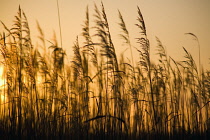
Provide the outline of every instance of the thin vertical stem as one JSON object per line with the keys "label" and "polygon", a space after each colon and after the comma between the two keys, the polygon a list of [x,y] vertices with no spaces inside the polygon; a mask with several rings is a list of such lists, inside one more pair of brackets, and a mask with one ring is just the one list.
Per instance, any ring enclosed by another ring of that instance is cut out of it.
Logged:
{"label": "thin vertical stem", "polygon": [[62,37],[61,24],[60,17],[59,4],[58,0],[57,1],[57,7],[58,15],[59,25],[60,35],[61,47],[62,49]]}

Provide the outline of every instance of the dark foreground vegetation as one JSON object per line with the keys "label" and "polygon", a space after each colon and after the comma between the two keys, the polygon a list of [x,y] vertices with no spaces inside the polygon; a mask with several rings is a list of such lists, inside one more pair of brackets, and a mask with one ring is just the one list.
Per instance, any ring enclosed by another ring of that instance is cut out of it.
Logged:
{"label": "dark foreground vegetation", "polygon": [[[200,62],[198,67],[189,52],[184,48],[185,55],[182,61],[176,61],[172,58],[168,56],[160,40],[157,37],[157,54],[160,60],[156,63],[153,63],[150,58],[150,44],[147,36],[145,24],[140,9],[137,7],[137,22],[135,28],[139,30],[139,36],[135,37],[139,45],[134,47],[130,42],[129,33],[126,27],[123,17],[119,11],[119,28],[121,29],[120,36],[127,47],[130,54],[129,58],[123,54],[117,56],[112,40],[106,13],[102,3],[99,9],[95,4],[93,19],[95,25],[90,27],[89,11],[87,7],[86,18],[82,27],[83,41],[79,43],[78,37],[73,45],[73,56],[71,60],[67,59],[68,54],[66,54],[62,47],[58,45],[56,39],[49,41],[45,39],[43,30],[37,22],[37,26],[40,33],[39,38],[41,43],[36,45],[32,43],[27,17],[20,7],[11,30],[2,22],[6,32],[2,32],[0,37],[1,67],[3,70],[1,80],[4,84],[0,87],[1,98],[0,103],[0,139],[91,139],[112,139],[116,140],[141,139],[210,139],[210,71],[202,69]],[[137,50],[139,53],[137,64],[132,52]],[[198,39],[193,33],[187,33],[196,39]]]}

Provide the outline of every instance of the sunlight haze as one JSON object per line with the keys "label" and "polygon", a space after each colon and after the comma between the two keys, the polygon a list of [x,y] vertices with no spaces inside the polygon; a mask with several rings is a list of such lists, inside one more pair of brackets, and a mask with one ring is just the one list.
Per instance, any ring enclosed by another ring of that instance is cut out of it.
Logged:
{"label": "sunlight haze", "polygon": [[122,140],[156,139],[160,140],[179,139],[194,139],[210,140],[210,53],[210,0],[86,0],[0,0],[0,139],[62,139],[81,140],[85,139]]}
{"label": "sunlight haze", "polygon": [[[210,9],[210,1],[206,0],[190,0],[188,1],[180,0],[173,1],[163,0],[105,0],[103,1],[107,15],[113,40],[118,54],[126,49],[123,45],[123,41],[119,38],[120,29],[118,25],[119,21],[118,10],[120,10],[123,16],[131,37],[132,45],[138,47],[135,38],[137,38],[139,34],[139,30],[135,25],[137,22],[137,6],[139,6],[143,15],[145,22],[148,36],[151,44],[152,56],[155,60],[156,48],[156,36],[161,40],[167,51],[168,55],[178,61],[183,60],[184,52],[182,47],[185,47],[193,56],[196,62],[198,61],[198,49],[197,42],[190,36],[184,34],[187,33],[193,33],[198,37],[201,48],[201,62],[204,68],[210,68],[209,51],[210,53],[210,15],[209,17]],[[59,30],[57,5],[56,0],[1,0],[0,9],[1,9],[0,16],[0,20],[10,28],[14,19],[14,17],[18,10],[19,4],[26,14],[32,31],[33,44],[36,45],[38,41],[37,36],[39,35],[36,22],[38,21],[45,34],[46,40],[51,40],[55,30],[58,41],[60,41]],[[67,53],[71,54],[71,48],[77,36],[79,36],[79,40],[82,40],[81,34],[82,30],[81,31],[85,18],[86,7],[88,4],[90,11],[90,19],[92,23],[94,20],[93,14],[94,2],[99,6],[101,1],[97,0],[59,0],[63,46]],[[139,54],[134,51],[135,56]],[[3,29],[1,24],[0,28]]]}

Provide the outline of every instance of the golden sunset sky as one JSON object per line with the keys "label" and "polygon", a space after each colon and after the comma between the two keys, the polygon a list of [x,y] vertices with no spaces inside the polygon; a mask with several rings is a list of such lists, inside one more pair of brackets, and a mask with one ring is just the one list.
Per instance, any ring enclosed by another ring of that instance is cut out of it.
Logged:
{"label": "golden sunset sky", "polygon": [[[185,47],[193,56],[198,64],[198,47],[197,43],[192,36],[186,35],[184,34],[190,32],[196,35],[199,40],[201,48],[201,61],[204,69],[210,69],[210,0],[103,0],[111,31],[114,44],[118,53],[122,52],[126,48],[119,36],[120,32],[118,13],[119,9],[123,16],[130,34],[132,44],[138,48],[135,38],[139,37],[139,30],[135,25],[137,22],[137,6],[139,6],[143,15],[146,24],[147,32],[151,44],[152,58],[154,61],[157,56],[155,56],[157,43],[155,37],[157,36],[162,42],[166,48],[168,55],[178,61],[184,60],[184,52],[182,47]],[[39,34],[37,28],[36,21],[38,21],[42,28],[48,40],[52,39],[54,30],[57,34],[57,38],[59,42],[59,27],[57,5],[57,0],[0,0],[0,20],[6,24],[10,29],[12,26],[12,22],[18,10],[19,4],[27,16],[31,30],[33,44],[36,45],[38,41],[37,37]],[[59,2],[63,43],[63,47],[70,56],[71,54],[71,48],[78,34],[82,46],[82,35],[81,37],[82,28],[85,18],[86,6],[89,5],[90,13],[91,26],[94,26],[94,16],[93,18],[94,10],[94,1],[100,9],[101,0],[58,0]],[[1,24],[0,28],[1,34],[4,30]],[[138,52],[134,53],[136,58],[138,58]],[[94,34],[93,29],[92,32]]]}

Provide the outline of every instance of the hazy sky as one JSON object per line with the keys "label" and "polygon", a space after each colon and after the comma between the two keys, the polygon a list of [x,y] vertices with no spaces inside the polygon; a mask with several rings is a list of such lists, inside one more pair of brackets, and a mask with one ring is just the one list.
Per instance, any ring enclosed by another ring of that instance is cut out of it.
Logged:
{"label": "hazy sky", "polygon": [[[168,55],[172,56],[176,60],[183,60],[184,52],[182,47],[185,47],[193,55],[197,63],[198,57],[198,49],[197,42],[191,37],[183,34],[190,32],[195,34],[199,40],[201,48],[201,60],[204,67],[210,69],[210,16],[210,0],[103,0],[109,23],[113,39],[118,53],[127,47],[122,45],[122,41],[117,34],[121,33],[117,24],[119,22],[118,13],[118,9],[120,10],[124,18],[132,40],[132,45],[137,46],[135,38],[138,38],[138,29],[135,25],[137,22],[137,6],[139,6],[144,17],[148,35],[151,43],[152,54],[155,54],[156,44],[155,36],[157,36],[162,42],[166,48]],[[59,41],[59,34],[57,10],[57,5],[56,0],[0,0],[0,20],[4,22],[10,29],[18,8],[19,4],[26,14],[28,19],[32,34],[33,44],[36,46],[38,33],[36,26],[36,21],[38,21],[45,33],[46,39],[52,39],[53,34],[53,30],[57,33],[57,37]],[[90,13],[90,20],[94,22],[93,11],[94,0],[59,0],[63,42],[63,46],[67,51],[73,44],[78,34],[81,41],[81,31],[85,16],[86,6],[89,5]],[[100,7],[100,0],[95,0],[95,3]],[[0,24],[0,31],[3,32],[3,26]]]}

